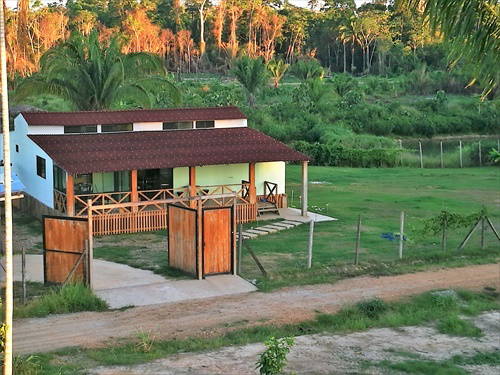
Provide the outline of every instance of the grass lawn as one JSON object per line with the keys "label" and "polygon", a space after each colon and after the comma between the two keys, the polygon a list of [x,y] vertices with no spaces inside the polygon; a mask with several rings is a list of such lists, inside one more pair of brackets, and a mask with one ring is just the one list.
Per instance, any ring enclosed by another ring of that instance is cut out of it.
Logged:
{"label": "grass lawn", "polygon": [[[288,285],[330,281],[337,277],[369,272],[382,274],[415,270],[427,263],[439,263],[443,265],[455,265],[497,261],[500,254],[499,244],[490,230],[486,232],[486,249],[480,250],[478,231],[472,238],[462,253],[454,251],[469,229],[449,230],[447,253],[441,252],[440,235],[424,235],[418,232],[423,226],[423,220],[439,214],[442,209],[462,214],[477,213],[483,205],[487,207],[490,218],[500,230],[499,190],[500,184],[500,170],[496,168],[441,169],[365,169],[318,167],[309,167],[309,206],[311,211],[332,216],[339,220],[335,222],[319,223],[315,224],[312,272],[305,270],[309,227],[306,225],[247,241],[272,276],[272,280],[264,280],[250,256],[246,253],[242,262],[243,275],[251,279],[258,279],[263,290]],[[300,166],[287,166],[287,191],[290,206],[299,207],[300,185]],[[401,210],[406,212],[406,240],[403,261],[394,263],[398,258],[398,242],[385,239],[380,236],[386,232],[399,233],[399,219]],[[349,266],[353,263],[357,217],[362,216],[360,267]]]}

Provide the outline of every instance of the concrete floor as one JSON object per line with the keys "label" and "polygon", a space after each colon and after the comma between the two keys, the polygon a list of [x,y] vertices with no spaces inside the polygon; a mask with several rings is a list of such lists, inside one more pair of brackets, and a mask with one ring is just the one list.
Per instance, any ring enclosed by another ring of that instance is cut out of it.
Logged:
{"label": "concrete floor", "polygon": [[258,217],[258,221],[264,224],[266,220],[281,219],[294,221],[306,223],[314,219],[315,222],[320,222],[337,221],[338,219],[328,216],[311,212],[309,212],[307,217],[301,216],[301,210],[297,208],[279,208],[279,214],[269,213],[264,214]]}
{"label": "concrete floor", "polygon": [[[220,275],[208,277],[203,280],[177,280],[167,279],[150,271],[135,268],[122,264],[102,260],[93,259],[93,288],[96,294],[105,300],[111,308],[119,308],[127,306],[139,306],[162,303],[175,302],[185,300],[251,292],[257,290],[254,286],[238,276],[228,275]],[[27,254],[26,259],[26,281],[43,282],[43,255]],[[21,255],[14,255],[14,280],[22,281],[21,268]],[[4,281],[4,271],[0,267],[0,280]]]}

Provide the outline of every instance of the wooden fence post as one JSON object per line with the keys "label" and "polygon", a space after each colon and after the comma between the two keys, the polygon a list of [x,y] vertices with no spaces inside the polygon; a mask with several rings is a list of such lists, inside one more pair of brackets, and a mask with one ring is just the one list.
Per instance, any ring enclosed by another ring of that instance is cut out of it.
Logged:
{"label": "wooden fence post", "polygon": [[481,142],[479,139],[478,146],[479,162],[479,166],[482,166],[482,151]]}
{"label": "wooden fence post", "polygon": [[27,293],[26,290],[26,258],[25,249],[26,248],[22,247],[22,279],[23,299],[23,304],[27,303],[26,302]]}
{"label": "wooden fence post", "polygon": [[399,250],[399,259],[402,259],[403,257],[403,250],[404,232],[404,227],[405,215],[404,211],[401,211],[400,218],[400,231]]}
{"label": "wooden fence post", "polygon": [[310,222],[309,234],[308,247],[308,263],[307,267],[310,269],[312,266],[312,254],[313,244],[314,224],[314,218],[312,218]]}
{"label": "wooden fence post", "polygon": [[462,147],[462,142],[460,139],[459,144],[459,156],[460,164],[460,168],[463,168],[463,164]]}
{"label": "wooden fence post", "polygon": [[419,146],[420,162],[420,168],[423,168],[423,158],[422,145],[420,140],[419,142]]}
{"label": "wooden fence post", "polygon": [[480,239],[481,249],[484,249],[485,247],[485,229],[486,222],[484,217],[485,216],[481,217],[481,235]]}
{"label": "wooden fence post", "polygon": [[443,143],[444,142],[440,141],[440,164],[441,168],[444,168],[443,155]]}
{"label": "wooden fence post", "polygon": [[358,265],[359,261],[360,240],[361,234],[361,216],[360,213],[358,217],[357,230],[356,238],[355,253],[355,265]]}
{"label": "wooden fence post", "polygon": [[403,167],[403,146],[402,141],[403,140],[399,139],[400,156],[400,167]]}
{"label": "wooden fence post", "polygon": [[445,217],[443,222],[442,231],[442,240],[441,244],[442,246],[442,250],[445,252],[447,248],[447,218]]}

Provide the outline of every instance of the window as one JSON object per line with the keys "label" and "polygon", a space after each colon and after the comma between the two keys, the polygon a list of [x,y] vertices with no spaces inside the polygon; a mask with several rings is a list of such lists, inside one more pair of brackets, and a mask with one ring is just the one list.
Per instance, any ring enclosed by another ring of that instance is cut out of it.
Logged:
{"label": "window", "polygon": [[192,129],[193,127],[193,122],[191,121],[187,122],[164,122],[163,125],[163,130],[177,130]]}
{"label": "window", "polygon": [[196,129],[214,128],[214,121],[196,121]]}
{"label": "window", "polygon": [[17,144],[16,143],[15,148],[16,152],[19,152],[19,145]]}
{"label": "window", "polygon": [[103,125],[101,127],[101,132],[122,132],[133,131],[133,124],[131,123],[128,123],[124,124]]}
{"label": "window", "polygon": [[97,126],[95,125],[82,125],[80,126],[64,126],[64,133],[66,134],[85,133],[96,133],[97,131]]}
{"label": "window", "polygon": [[54,189],[59,191],[61,192],[65,192],[66,190],[66,175],[65,171],[56,165],[54,165],[53,168],[53,175]]}
{"label": "window", "polygon": [[36,156],[36,163],[37,175],[45,179],[46,177],[46,160],[43,158],[39,156]]}

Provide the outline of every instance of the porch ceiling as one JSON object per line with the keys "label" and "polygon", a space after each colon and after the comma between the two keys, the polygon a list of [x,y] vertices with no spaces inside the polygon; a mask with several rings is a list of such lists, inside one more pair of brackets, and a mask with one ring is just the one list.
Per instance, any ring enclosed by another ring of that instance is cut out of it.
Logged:
{"label": "porch ceiling", "polygon": [[264,134],[251,128],[243,127],[239,128],[225,128],[167,131],[156,131],[86,134],[46,135],[30,135],[29,137],[51,157],[57,165],[71,174],[141,169],[168,168],[180,167],[274,161],[303,161],[308,160],[307,156]]}

